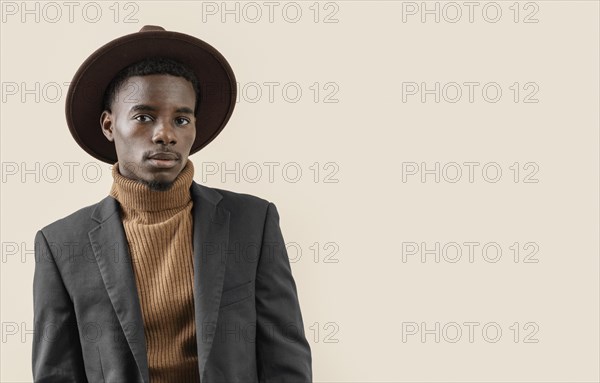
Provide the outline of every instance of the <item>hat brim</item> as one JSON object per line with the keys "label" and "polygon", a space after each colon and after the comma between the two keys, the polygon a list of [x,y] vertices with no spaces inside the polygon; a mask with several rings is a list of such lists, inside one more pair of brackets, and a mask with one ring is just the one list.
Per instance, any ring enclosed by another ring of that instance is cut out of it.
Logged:
{"label": "hat brim", "polygon": [[199,107],[196,116],[196,137],[189,154],[195,153],[207,145],[222,131],[229,119],[235,106],[237,87],[235,76],[228,62],[217,50],[205,42],[192,36],[172,31],[145,31],[131,34],[115,39],[95,51],[79,68],[70,84],[66,100],[66,117],[70,132],[78,144],[91,155],[101,161],[113,164],[118,161],[114,143],[107,139],[102,132],[100,124],[100,117],[103,110],[102,103],[105,91],[111,81],[119,71],[136,62],[151,57],[167,57],[180,62],[192,70],[198,78],[200,89]]}

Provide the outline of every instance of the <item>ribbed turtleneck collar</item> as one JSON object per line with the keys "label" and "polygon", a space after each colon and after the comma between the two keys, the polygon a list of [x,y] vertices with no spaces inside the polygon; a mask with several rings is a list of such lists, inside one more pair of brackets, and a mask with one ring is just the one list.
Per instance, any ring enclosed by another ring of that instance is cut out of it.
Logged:
{"label": "ribbed turtleneck collar", "polygon": [[185,207],[191,199],[190,188],[193,180],[194,170],[193,164],[188,158],[186,164],[175,180],[171,188],[166,191],[156,191],[151,189],[145,184],[139,181],[128,178],[121,175],[118,169],[118,163],[115,163],[112,169],[113,182],[109,195],[117,199],[124,208],[141,211],[160,211]]}

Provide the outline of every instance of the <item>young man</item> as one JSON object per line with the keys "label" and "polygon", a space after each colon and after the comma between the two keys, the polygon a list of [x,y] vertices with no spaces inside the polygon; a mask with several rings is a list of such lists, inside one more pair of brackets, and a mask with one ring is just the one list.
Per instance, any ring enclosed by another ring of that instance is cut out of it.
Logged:
{"label": "young man", "polygon": [[35,382],[312,382],[311,351],[305,336],[302,316],[275,205],[259,197],[203,186],[193,181],[194,165],[188,158],[215,138],[226,124],[235,106],[236,81],[230,66],[219,52],[199,39],[153,26],[145,26],[141,31],[116,39],[97,50],[80,67],[69,88],[66,110],[69,127],[77,143],[96,159],[113,164],[113,184],[107,197],[41,229],[35,237],[34,312],[33,376]]}

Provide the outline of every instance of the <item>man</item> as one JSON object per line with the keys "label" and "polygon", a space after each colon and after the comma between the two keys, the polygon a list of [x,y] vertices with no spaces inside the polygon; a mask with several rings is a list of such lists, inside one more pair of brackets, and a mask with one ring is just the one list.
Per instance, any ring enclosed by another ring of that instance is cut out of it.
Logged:
{"label": "man", "polygon": [[116,39],[97,50],[82,64],[70,85],[66,109],[68,126],[78,144],[95,158],[113,164],[113,184],[107,197],[41,229],[35,237],[34,312],[33,376],[35,382],[312,382],[311,351],[306,337],[296,289],[279,224],[279,214],[274,204],[254,196],[203,186],[193,181],[194,165],[188,158],[215,138],[226,124],[235,106],[236,80],[226,59],[210,45],[193,37],[147,25],[141,31]]}

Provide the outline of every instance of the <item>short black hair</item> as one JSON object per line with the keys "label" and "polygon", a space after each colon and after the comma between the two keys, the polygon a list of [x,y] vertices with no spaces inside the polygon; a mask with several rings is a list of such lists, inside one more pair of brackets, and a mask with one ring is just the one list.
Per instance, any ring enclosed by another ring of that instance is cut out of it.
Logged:
{"label": "short black hair", "polygon": [[153,57],[139,61],[128,66],[118,72],[108,85],[103,97],[103,110],[111,111],[111,106],[115,98],[117,93],[128,78],[135,76],[142,76],[156,74],[167,74],[183,78],[192,83],[196,96],[194,115],[197,112],[200,100],[200,86],[197,78],[193,71],[183,64],[175,60],[164,57]]}

